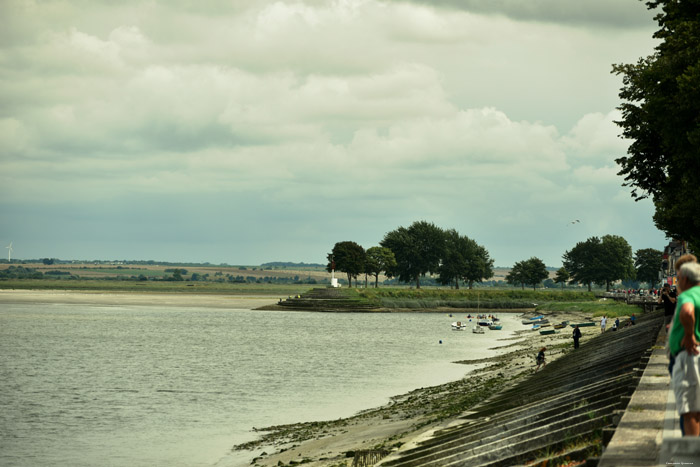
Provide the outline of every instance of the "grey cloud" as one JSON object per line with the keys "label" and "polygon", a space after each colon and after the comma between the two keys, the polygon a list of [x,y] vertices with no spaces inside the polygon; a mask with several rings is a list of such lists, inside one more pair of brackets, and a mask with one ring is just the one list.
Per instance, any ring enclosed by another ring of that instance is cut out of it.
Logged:
{"label": "grey cloud", "polygon": [[573,25],[621,28],[647,27],[653,19],[654,13],[647,10],[643,2],[634,0],[484,0],[393,0],[400,2],[406,2],[465,11],[479,14],[502,15],[515,20],[566,24]]}

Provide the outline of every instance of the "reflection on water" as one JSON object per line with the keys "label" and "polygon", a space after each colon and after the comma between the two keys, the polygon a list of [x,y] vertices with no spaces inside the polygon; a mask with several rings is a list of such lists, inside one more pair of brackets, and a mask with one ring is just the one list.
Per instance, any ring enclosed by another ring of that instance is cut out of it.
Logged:
{"label": "reflection on water", "polygon": [[[255,438],[250,428],[309,420],[333,419],[348,416],[360,410],[386,403],[389,397],[419,387],[443,383],[461,377],[467,369],[450,361],[488,356],[493,336],[450,331],[451,319],[443,314],[332,314],[265,311],[71,305],[3,305],[0,309],[0,466],[66,465],[163,466],[228,465],[235,458],[229,454],[232,445]],[[519,329],[517,317],[502,315],[512,329]]]}

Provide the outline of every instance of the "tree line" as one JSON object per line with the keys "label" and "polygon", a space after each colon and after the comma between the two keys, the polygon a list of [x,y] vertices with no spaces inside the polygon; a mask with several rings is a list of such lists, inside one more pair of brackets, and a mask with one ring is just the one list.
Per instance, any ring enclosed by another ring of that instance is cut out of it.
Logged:
{"label": "tree line", "polygon": [[[327,257],[327,271],[343,271],[351,288],[354,279],[357,288],[358,276],[365,274],[365,287],[368,276],[372,276],[377,288],[379,275],[383,273],[389,278],[396,278],[401,282],[415,284],[416,289],[421,287],[421,278],[428,274],[435,275],[438,283],[459,289],[461,282],[472,288],[474,284],[493,277],[493,260],[484,246],[452,229],[445,230],[425,221],[416,221],[408,227],[400,227],[387,233],[378,245],[366,250],[354,241],[337,242]],[[567,282],[587,285],[590,292],[593,283],[610,289],[611,285],[618,280],[638,279],[651,284],[658,284],[662,258],[662,251],[649,248],[639,250],[633,255],[632,248],[624,238],[616,235],[606,235],[601,238],[593,237],[577,244],[563,254],[563,267],[556,272],[554,282],[564,286]],[[536,287],[550,276],[543,261],[536,257],[514,263],[505,280],[512,285]]]}
{"label": "tree line", "polygon": [[455,229],[445,230],[425,221],[418,221],[407,227],[401,227],[386,234],[378,246],[365,249],[354,241],[337,242],[328,256],[327,271],[336,270],[346,273],[350,286],[354,277],[357,287],[357,277],[361,274],[374,277],[377,288],[379,275],[383,273],[388,277],[397,277],[401,282],[414,283],[417,289],[421,286],[420,278],[428,274],[439,274],[438,282],[444,285],[453,285],[458,289],[461,280],[471,288],[475,282],[480,282],[493,276],[493,262],[487,250],[471,238],[459,234]]}

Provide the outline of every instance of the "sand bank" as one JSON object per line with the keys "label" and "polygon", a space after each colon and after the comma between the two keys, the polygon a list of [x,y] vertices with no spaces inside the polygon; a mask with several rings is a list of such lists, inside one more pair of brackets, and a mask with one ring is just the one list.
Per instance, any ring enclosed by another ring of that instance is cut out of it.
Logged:
{"label": "sand bank", "polygon": [[[256,430],[260,436],[258,440],[233,448],[242,451],[250,451],[251,465],[266,466],[291,465],[302,463],[311,466],[351,466],[354,451],[376,449],[393,450],[405,444],[414,443],[434,430],[453,424],[457,417],[490,395],[518,382],[535,371],[535,357],[540,347],[547,347],[546,355],[548,363],[573,350],[572,329],[568,326],[555,335],[542,335],[523,326],[522,330],[518,330],[515,337],[495,338],[493,348],[501,350],[498,356],[476,361],[465,355],[465,360],[455,363],[487,365],[468,373],[461,380],[434,387],[422,388],[400,396],[393,397],[390,403],[381,407],[364,411],[352,417],[344,419],[277,426]],[[580,313],[555,313],[546,316],[554,323],[562,321],[583,322],[587,317]],[[582,328],[582,343],[601,333],[599,326]]]}
{"label": "sand bank", "polygon": [[55,304],[77,304],[110,306],[111,305],[163,306],[220,308],[229,309],[252,309],[276,303],[280,299],[276,296],[260,296],[188,293],[150,293],[128,292],[85,292],[58,290],[0,290],[0,303]]}

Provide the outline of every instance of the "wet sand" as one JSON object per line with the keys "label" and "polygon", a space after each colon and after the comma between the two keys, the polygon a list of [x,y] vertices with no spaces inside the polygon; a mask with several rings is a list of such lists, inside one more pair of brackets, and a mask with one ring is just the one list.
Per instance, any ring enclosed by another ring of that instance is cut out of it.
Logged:
{"label": "wet sand", "polygon": [[277,296],[260,296],[238,295],[183,293],[149,293],[127,292],[85,292],[57,290],[0,290],[0,303],[17,303],[40,304],[44,303],[102,305],[106,306],[115,305],[160,306],[195,307],[220,308],[231,309],[253,309],[277,303],[279,299]]}
{"label": "wet sand", "polygon": [[[350,418],[336,420],[294,424],[256,429],[260,436],[257,440],[234,448],[236,450],[250,452],[251,465],[266,466],[288,465],[302,463],[312,466],[351,466],[354,451],[378,449],[391,451],[406,444],[411,445],[428,436],[432,431],[455,424],[456,418],[493,393],[518,382],[536,371],[535,356],[541,347],[547,347],[546,358],[550,362],[573,350],[572,328],[568,326],[555,335],[541,335],[524,324],[514,337],[499,338],[497,332],[493,330],[493,347],[503,351],[497,356],[479,360],[464,359],[455,364],[485,364],[480,368],[469,372],[460,380],[435,387],[421,388],[393,398],[388,405],[364,411]],[[586,321],[587,316],[581,313],[554,313],[546,315],[553,324],[567,320],[573,323]],[[599,334],[599,326],[582,328],[581,344]]]}

